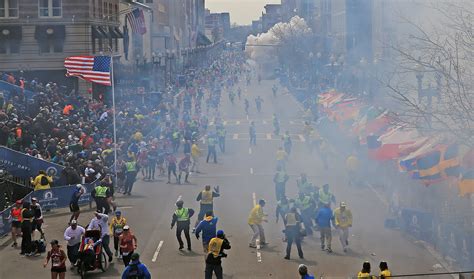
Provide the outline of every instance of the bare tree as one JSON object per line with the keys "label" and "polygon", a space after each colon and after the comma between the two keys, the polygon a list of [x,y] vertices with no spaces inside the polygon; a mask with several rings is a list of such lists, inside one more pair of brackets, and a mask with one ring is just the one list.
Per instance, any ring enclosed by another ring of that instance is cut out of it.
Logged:
{"label": "bare tree", "polygon": [[[442,19],[438,21],[436,25],[424,26],[409,19],[403,18],[412,29],[407,39],[402,42],[391,45],[395,55],[393,62],[383,81],[390,91],[392,96],[398,103],[395,116],[400,121],[417,128],[421,131],[428,134],[434,132],[441,133],[471,147],[474,146],[474,11],[472,3],[467,2],[460,4],[453,3],[432,5],[430,9],[439,14]],[[437,102],[432,102],[433,98],[437,98]]]}

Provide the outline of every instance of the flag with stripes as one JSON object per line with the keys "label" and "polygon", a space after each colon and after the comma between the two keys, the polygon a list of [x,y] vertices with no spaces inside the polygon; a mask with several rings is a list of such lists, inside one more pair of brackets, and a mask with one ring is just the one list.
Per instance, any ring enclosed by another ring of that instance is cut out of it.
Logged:
{"label": "flag with stripes", "polygon": [[74,56],[66,58],[64,64],[67,71],[66,76],[71,77],[78,77],[87,81],[104,85],[111,86],[111,75],[110,71],[111,67],[111,58],[108,56]]}
{"label": "flag with stripes", "polygon": [[137,8],[132,11],[128,13],[126,17],[127,17],[131,27],[133,33],[137,33],[141,35],[145,34],[147,32],[145,23],[145,19],[144,15],[143,10]]}

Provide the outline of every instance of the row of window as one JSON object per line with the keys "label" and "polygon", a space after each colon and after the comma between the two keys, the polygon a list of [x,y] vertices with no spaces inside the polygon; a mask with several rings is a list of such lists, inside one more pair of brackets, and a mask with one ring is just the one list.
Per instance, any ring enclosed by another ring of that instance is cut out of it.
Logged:
{"label": "row of window", "polygon": [[105,18],[112,19],[116,21],[118,21],[119,13],[119,9],[117,4],[113,5],[112,3],[108,3],[107,1],[99,0],[95,0],[92,2],[93,6],[92,8],[93,12],[93,17],[98,19],[101,15]]}
{"label": "row of window", "polygon": [[[62,0],[38,0],[38,13],[39,17],[62,17]],[[19,18],[19,4],[20,0],[0,0],[0,18]]]}
{"label": "row of window", "polygon": [[[64,40],[59,39],[55,40],[48,39],[46,40],[38,41],[39,49],[39,54],[55,53],[59,53],[63,52]],[[118,51],[118,39],[110,39],[106,40],[101,38],[99,39],[93,39],[92,44],[92,52],[94,53],[103,51],[111,49],[114,49],[114,51]],[[0,54],[16,54],[20,53],[20,44],[21,40],[0,40]]]}

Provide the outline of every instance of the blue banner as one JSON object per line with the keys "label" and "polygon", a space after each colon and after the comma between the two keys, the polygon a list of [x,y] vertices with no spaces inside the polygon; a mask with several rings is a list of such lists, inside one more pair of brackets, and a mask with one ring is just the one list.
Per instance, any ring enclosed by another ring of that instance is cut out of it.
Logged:
{"label": "blue banner", "polygon": [[[69,204],[76,187],[75,185],[67,185],[69,186],[54,187],[50,189],[46,190],[41,190],[35,191],[31,193],[31,197],[37,198],[43,210],[49,210],[59,208],[69,207]],[[84,184],[85,193],[80,197],[79,202],[80,205],[88,204],[92,200],[91,193],[93,189],[97,184],[97,181],[89,184]]]}
{"label": "blue banner", "polygon": [[60,165],[52,163],[9,149],[5,147],[0,147],[0,163],[2,163],[4,168],[11,174],[16,177],[27,179],[31,177],[36,177],[39,171],[42,170],[46,171],[47,174],[53,177],[53,185],[64,185],[66,182],[65,178],[61,176],[61,172],[63,171],[64,167]]}
{"label": "blue banner", "polygon": [[[0,91],[4,91],[4,95],[6,99],[10,99],[10,92],[15,91],[20,92],[22,91],[21,87],[17,86],[18,85],[11,84],[5,81],[1,80],[0,81]],[[28,90],[24,89],[23,91],[25,95],[28,99],[32,99],[36,94],[35,92]]]}
{"label": "blue banner", "polygon": [[[15,205],[13,205],[3,210],[5,211],[0,212],[0,236],[6,235],[6,234],[10,233],[11,229],[11,211],[14,206]],[[24,197],[24,200],[30,200],[31,193]]]}

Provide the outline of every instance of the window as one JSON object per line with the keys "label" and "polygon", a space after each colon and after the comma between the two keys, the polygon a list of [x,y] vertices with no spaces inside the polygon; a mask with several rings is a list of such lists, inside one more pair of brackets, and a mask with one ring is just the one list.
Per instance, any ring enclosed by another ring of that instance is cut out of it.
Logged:
{"label": "window", "polygon": [[109,3],[109,15],[108,20],[111,20],[109,21],[113,20],[114,16],[113,11],[113,7],[112,3]]}
{"label": "window", "polygon": [[103,14],[101,15],[103,19],[106,18],[109,12],[108,11],[108,6],[106,2],[104,2],[103,5]]}
{"label": "window", "polygon": [[103,5],[102,7],[103,0],[99,0],[98,2],[98,6],[99,10],[98,12],[98,16],[100,19],[103,15],[103,11],[102,9]]}
{"label": "window", "polygon": [[61,17],[62,15],[62,0],[39,0],[39,16],[42,17]]}
{"label": "window", "polygon": [[17,18],[19,13],[18,5],[18,1],[20,0],[0,0],[0,18]]}

